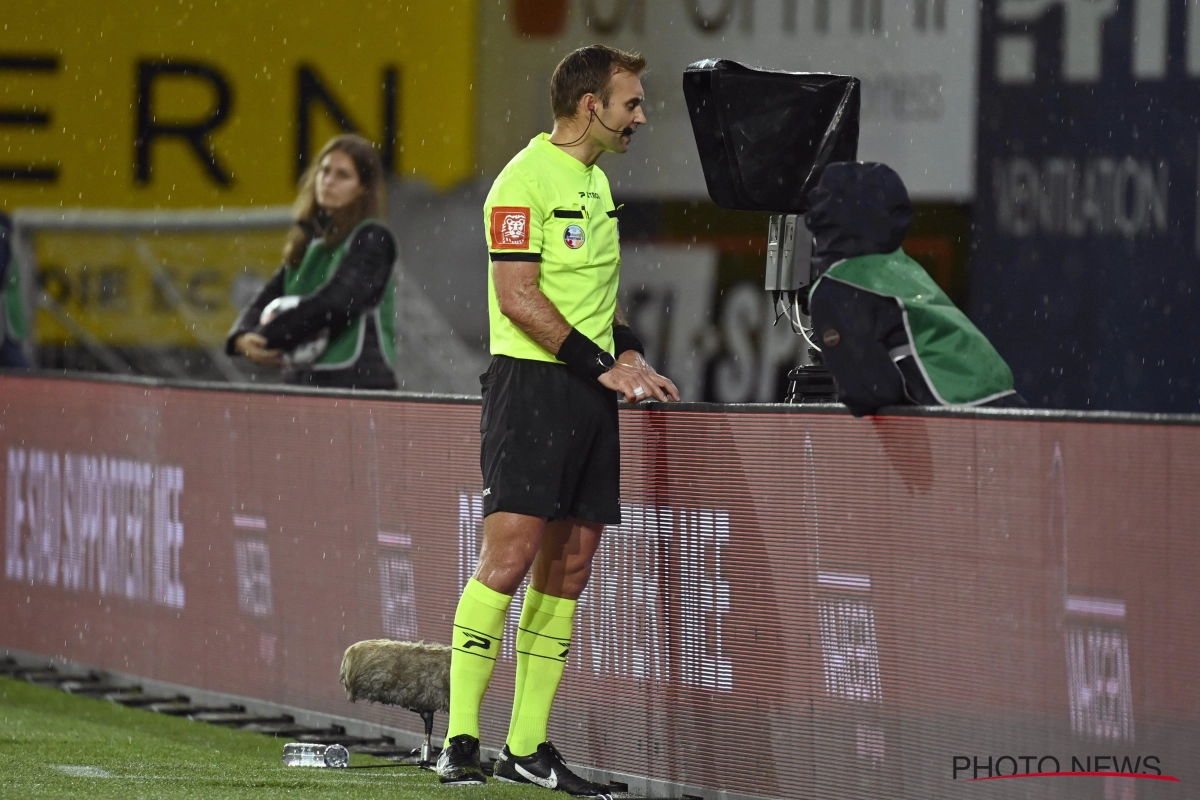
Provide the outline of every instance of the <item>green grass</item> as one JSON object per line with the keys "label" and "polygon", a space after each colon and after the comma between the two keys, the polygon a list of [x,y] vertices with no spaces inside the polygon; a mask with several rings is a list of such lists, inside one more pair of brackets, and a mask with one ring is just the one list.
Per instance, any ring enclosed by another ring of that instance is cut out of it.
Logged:
{"label": "green grass", "polygon": [[271,798],[278,797],[485,800],[528,797],[553,800],[555,793],[532,787],[491,782],[485,787],[462,788],[440,787],[431,772],[366,756],[353,755],[349,769],[288,768],[282,765],[282,739],[124,707],[108,701],[87,698],[0,677],[0,798],[86,798],[90,800],[149,798]]}

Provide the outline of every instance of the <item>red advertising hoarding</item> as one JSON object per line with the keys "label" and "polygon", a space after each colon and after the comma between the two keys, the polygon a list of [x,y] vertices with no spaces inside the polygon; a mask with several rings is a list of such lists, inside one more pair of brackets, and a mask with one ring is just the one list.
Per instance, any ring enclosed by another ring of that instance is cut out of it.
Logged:
{"label": "red advertising hoarding", "polygon": [[[1037,790],[1044,797],[1197,797],[1200,774],[1200,536],[1200,428],[1187,424],[1015,415],[853,417],[775,407],[730,410],[623,409],[623,524],[608,527],[591,585],[582,599],[570,661],[551,723],[551,736],[574,763],[714,790],[767,797],[991,797]],[[0,452],[4,465],[5,571],[0,586],[0,647],[62,657],[150,678],[418,730],[420,719],[408,712],[348,703],[337,680],[341,653],[356,640],[381,637],[447,641],[460,588],[473,567],[482,527],[476,403],[443,399],[243,392],[86,380],[4,377],[0,379]],[[1109,777],[965,783],[968,778],[1060,768],[1106,771],[1110,756],[1180,782]],[[502,745],[514,681],[510,634],[483,711],[483,745]]]}

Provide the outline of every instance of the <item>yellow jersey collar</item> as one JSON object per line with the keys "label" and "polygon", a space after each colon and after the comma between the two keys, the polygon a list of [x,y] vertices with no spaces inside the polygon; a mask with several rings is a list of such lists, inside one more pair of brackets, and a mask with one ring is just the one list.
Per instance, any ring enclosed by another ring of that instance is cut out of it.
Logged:
{"label": "yellow jersey collar", "polygon": [[581,174],[588,174],[594,165],[590,166],[584,164],[551,142],[549,133],[540,133],[530,141],[530,146],[550,153],[547,157],[560,164]]}

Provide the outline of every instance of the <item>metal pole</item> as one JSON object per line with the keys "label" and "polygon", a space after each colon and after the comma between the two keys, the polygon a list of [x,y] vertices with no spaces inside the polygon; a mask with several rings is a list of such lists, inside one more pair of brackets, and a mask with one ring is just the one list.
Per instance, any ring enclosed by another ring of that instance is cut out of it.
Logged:
{"label": "metal pole", "polygon": [[151,269],[154,281],[177,314],[190,326],[191,336],[209,356],[227,381],[233,383],[243,382],[245,378],[220,346],[216,345],[200,334],[203,324],[186,304],[173,281],[145,242],[138,240],[136,247],[137,251],[145,266]]}
{"label": "metal pole", "polygon": [[119,374],[131,374],[135,372],[130,365],[118,356],[116,352],[99,340],[89,331],[70,317],[62,307],[43,290],[38,297],[38,306],[46,310],[75,337],[112,372]]}
{"label": "metal pole", "polygon": [[32,231],[27,231],[18,216],[14,215],[12,233],[13,231],[14,254],[16,258],[20,284],[22,306],[27,330],[26,341],[22,342],[22,348],[30,364],[38,366],[36,343],[37,339],[36,324],[37,296],[34,289],[36,276],[34,250],[32,244]]}

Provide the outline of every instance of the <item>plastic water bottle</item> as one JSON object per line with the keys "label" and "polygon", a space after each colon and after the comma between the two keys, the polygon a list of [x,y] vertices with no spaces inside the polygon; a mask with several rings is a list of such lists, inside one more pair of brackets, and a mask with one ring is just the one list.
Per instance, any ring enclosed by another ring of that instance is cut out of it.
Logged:
{"label": "plastic water bottle", "polygon": [[343,768],[349,765],[349,752],[344,746],[336,744],[330,745],[311,743],[290,743],[285,745],[283,753],[283,762],[285,766],[325,767],[336,768]]}

